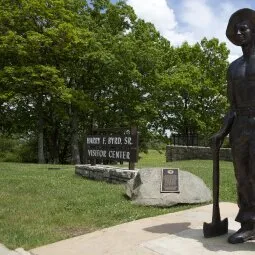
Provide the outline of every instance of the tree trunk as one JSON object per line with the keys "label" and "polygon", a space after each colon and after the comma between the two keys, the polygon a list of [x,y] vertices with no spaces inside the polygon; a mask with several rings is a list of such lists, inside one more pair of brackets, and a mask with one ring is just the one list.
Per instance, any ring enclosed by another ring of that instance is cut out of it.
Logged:
{"label": "tree trunk", "polygon": [[85,131],[83,131],[82,142],[81,140],[82,145],[80,158],[81,162],[81,164],[87,164],[87,160],[86,145],[86,135]]}
{"label": "tree trunk", "polygon": [[71,129],[72,130],[71,137],[72,135],[71,142],[71,155],[72,157],[71,162],[74,164],[80,164],[80,160],[79,145],[78,127],[78,115],[77,111],[73,106],[72,108],[72,112]]}
{"label": "tree trunk", "polygon": [[38,114],[40,114],[38,124],[38,163],[43,164],[45,163],[44,150],[44,138],[43,117],[41,113]]}
{"label": "tree trunk", "polygon": [[68,159],[68,150],[70,143],[69,138],[68,140],[64,139],[63,141],[64,143],[63,148],[60,152],[59,155],[59,160],[61,161],[58,161],[62,164],[66,164],[68,162],[67,157]]}
{"label": "tree trunk", "polygon": [[59,123],[58,125],[57,121],[52,122],[54,123],[54,127],[52,137],[52,144],[53,142],[52,147],[52,154],[53,164],[59,164]]}

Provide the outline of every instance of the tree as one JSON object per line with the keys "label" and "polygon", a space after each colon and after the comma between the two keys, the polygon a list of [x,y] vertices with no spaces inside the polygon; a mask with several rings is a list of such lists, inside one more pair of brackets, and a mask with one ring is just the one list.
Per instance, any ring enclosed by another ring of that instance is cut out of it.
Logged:
{"label": "tree", "polygon": [[[20,0],[18,1],[2,1],[1,10],[0,27],[1,31],[0,42],[0,53],[1,57],[0,72],[0,80],[3,90],[4,99],[2,102],[2,107],[8,105],[11,110],[17,113],[23,110],[30,113],[26,121],[30,126],[26,126],[27,132],[31,128],[38,131],[38,161],[41,163],[45,162],[44,156],[44,133],[45,127],[44,123],[47,115],[46,106],[50,102],[58,102],[67,101],[71,96],[66,85],[66,77],[62,76],[61,63],[65,61],[66,48],[72,43],[73,36],[67,33],[72,29],[73,25],[78,23],[77,16],[83,10],[84,4],[82,1],[61,0],[41,1],[33,0],[28,2]],[[20,102],[26,102],[24,110],[21,106]],[[37,125],[33,123],[36,119]]]}
{"label": "tree", "polygon": [[161,92],[160,101],[162,102],[161,115],[161,123],[165,130],[167,128],[172,131],[183,134],[195,133],[207,137],[218,129],[220,124],[220,120],[227,106],[226,95],[226,80],[225,75],[228,63],[227,58],[229,52],[224,43],[220,43],[217,39],[208,40],[204,38],[201,42],[191,46],[186,43],[176,49],[172,63],[166,71],[165,78],[165,83],[161,88]]}
{"label": "tree", "polygon": [[228,53],[224,44],[220,44],[216,39],[210,40],[205,39],[192,47],[186,43],[175,49],[168,40],[162,37],[152,24],[137,18],[133,9],[123,1],[113,4],[108,0],[94,0],[89,2],[81,0],[7,0],[1,2],[0,17],[0,102],[1,132],[12,134],[32,135],[37,137],[38,157],[39,162],[67,163],[65,162],[81,163],[81,150],[85,135],[91,133],[94,127],[124,127],[139,126],[140,135],[146,140],[151,132],[163,135],[166,129],[178,132],[197,132],[203,134],[212,132],[226,104],[224,92],[226,61]]}

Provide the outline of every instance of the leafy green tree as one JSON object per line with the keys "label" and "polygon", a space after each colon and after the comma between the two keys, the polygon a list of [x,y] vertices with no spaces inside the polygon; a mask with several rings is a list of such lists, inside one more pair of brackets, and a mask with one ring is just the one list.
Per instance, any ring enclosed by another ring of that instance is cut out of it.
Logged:
{"label": "leafy green tree", "polygon": [[165,129],[167,128],[174,132],[188,135],[194,133],[207,137],[218,129],[222,115],[227,107],[226,94],[226,80],[225,75],[228,64],[227,60],[229,52],[224,43],[219,43],[218,39],[208,40],[204,38],[201,42],[191,46],[186,43],[176,49],[173,56],[171,66],[166,70],[165,79],[165,83],[162,87],[160,100],[162,101],[161,116],[162,114],[161,123]]}
{"label": "leafy green tree", "polygon": [[[33,131],[37,130],[38,138],[38,161],[42,163],[45,162],[44,143],[44,124],[47,113],[46,105],[52,101],[59,102],[68,100],[71,96],[69,91],[66,86],[66,77],[63,77],[60,66],[65,60],[66,49],[71,45],[74,36],[68,33],[78,21],[78,14],[83,11],[84,3],[81,1],[57,0],[47,1],[39,1],[35,0],[29,1],[18,0],[16,1],[2,1],[0,13],[0,27],[1,31],[0,42],[0,53],[1,57],[0,72],[0,81],[3,89],[2,93],[2,106],[7,106],[18,113],[22,110],[30,113],[25,122],[31,127],[25,126],[28,131],[32,127]],[[25,100],[24,109],[18,103],[23,103]],[[67,50],[71,51],[71,47]],[[36,125],[33,121],[37,121]]]}
{"label": "leafy green tree", "polygon": [[[120,26],[118,33],[115,25],[113,30],[108,27],[113,22],[108,20],[116,16],[112,15],[112,9],[110,12],[106,11],[105,22],[107,31],[110,31],[110,38],[101,44],[107,46],[108,54],[104,55],[107,61],[101,65],[100,74],[97,81],[103,78],[104,86],[95,90],[95,96],[98,107],[93,110],[94,124],[100,127],[125,126],[138,126],[143,138],[148,132],[148,128],[151,122],[158,118],[158,110],[156,107],[157,90],[161,81],[161,75],[164,71],[165,65],[166,52],[173,50],[169,42],[160,35],[153,25],[142,20],[135,18],[134,14],[129,7],[125,6],[127,14],[123,16],[123,8],[120,16],[124,25]],[[99,34],[104,36],[107,34],[102,32]],[[124,22],[128,21],[128,25]]]}
{"label": "leafy green tree", "polygon": [[81,0],[1,0],[0,15],[0,104],[1,132],[11,134],[37,137],[38,162],[66,163],[64,162],[81,163],[81,150],[85,135],[91,132],[94,127],[126,127],[137,126],[145,141],[153,132],[162,136],[166,129],[184,133],[195,132],[206,134],[216,129],[220,114],[226,106],[225,89],[225,74],[228,52],[224,44],[220,44],[217,39],[209,40],[205,39],[192,47],[186,43],[177,48],[172,47],[171,43],[161,36],[153,25],[137,18],[134,10],[123,1],[113,4],[108,0],[85,1]]}

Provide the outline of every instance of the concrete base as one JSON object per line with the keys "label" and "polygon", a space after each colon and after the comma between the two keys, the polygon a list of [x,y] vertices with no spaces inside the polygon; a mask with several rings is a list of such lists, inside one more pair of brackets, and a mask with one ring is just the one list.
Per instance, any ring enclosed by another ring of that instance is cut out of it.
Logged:
{"label": "concrete base", "polygon": [[[233,245],[226,243],[228,235],[227,234],[223,236],[219,237],[206,239],[201,235],[202,227],[190,229],[168,236],[160,238],[150,241],[143,243],[142,246],[161,255],[178,255],[209,254],[218,254],[222,255],[231,253],[232,254],[246,255],[250,254],[254,254],[255,250],[255,245],[254,241],[243,244]],[[229,234],[234,232],[239,229],[239,225],[231,220],[230,221],[230,227]]]}
{"label": "concrete base", "polygon": [[203,222],[211,222],[212,210],[212,205],[204,206],[193,209],[183,211],[134,221],[73,238],[48,245],[31,250],[32,254],[39,255],[118,255],[186,255],[201,254],[205,255],[216,254],[246,255],[255,254],[255,242],[251,241],[243,244],[234,245],[227,242],[227,236],[241,227],[234,220],[238,210],[237,206],[232,203],[220,203],[222,218],[228,217],[229,221],[229,234],[214,238],[207,239],[203,237],[203,229],[202,231]]}

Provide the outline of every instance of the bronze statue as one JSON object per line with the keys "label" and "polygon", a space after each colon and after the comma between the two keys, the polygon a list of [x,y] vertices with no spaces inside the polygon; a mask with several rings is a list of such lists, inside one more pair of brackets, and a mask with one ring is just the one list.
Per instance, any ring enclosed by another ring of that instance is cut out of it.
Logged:
{"label": "bronze statue", "polygon": [[235,220],[241,224],[241,228],[235,233],[228,237],[228,241],[233,244],[246,242],[244,241],[255,239],[255,11],[250,9],[245,8],[237,11],[230,17],[226,32],[228,39],[234,44],[241,47],[244,55],[230,64],[227,75],[228,87],[228,98],[230,102],[230,110],[225,119],[224,124],[221,130],[213,136],[214,145],[219,149],[222,144],[224,137],[230,133],[230,144],[231,144],[237,188],[239,212]]}

